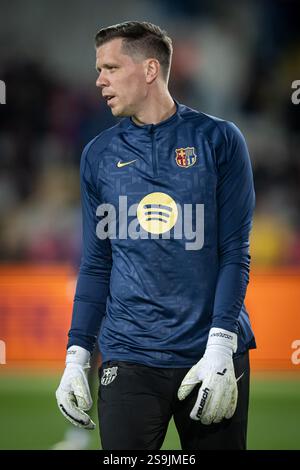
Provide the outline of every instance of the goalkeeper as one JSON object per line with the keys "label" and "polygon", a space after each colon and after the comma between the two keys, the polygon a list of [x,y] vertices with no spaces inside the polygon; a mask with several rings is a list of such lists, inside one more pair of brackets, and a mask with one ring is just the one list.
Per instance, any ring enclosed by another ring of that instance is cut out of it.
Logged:
{"label": "goalkeeper", "polygon": [[97,136],[84,149],[81,162],[81,188],[83,215],[83,255],[78,279],[66,357],[66,367],[56,394],[59,409],[74,425],[93,430],[95,426],[88,414],[92,402],[86,377],[90,358],[99,331],[99,347],[102,357],[98,405],[100,437],[103,449],[161,449],[170,419],[174,418],[183,450],[220,449],[246,449],[249,388],[249,349],[255,347],[255,340],[244,303],[250,268],[249,240],[254,204],[253,178],[247,146],[241,133],[234,124],[186,107],[173,99],[168,90],[172,50],[172,40],[157,26],[143,22],[127,22],[98,31],[96,38],[96,65],[98,76],[96,83],[115,117],[123,118],[116,125]]}

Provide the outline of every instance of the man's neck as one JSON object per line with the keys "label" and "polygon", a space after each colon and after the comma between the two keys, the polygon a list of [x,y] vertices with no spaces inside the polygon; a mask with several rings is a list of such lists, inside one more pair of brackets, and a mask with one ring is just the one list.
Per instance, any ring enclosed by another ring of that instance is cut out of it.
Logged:
{"label": "man's neck", "polygon": [[132,116],[132,119],[136,124],[141,126],[147,124],[157,124],[167,119],[173,115],[176,111],[176,105],[174,101],[169,93],[166,93],[161,96],[157,96],[156,99],[148,100],[147,104],[144,105],[142,110],[135,115]]}

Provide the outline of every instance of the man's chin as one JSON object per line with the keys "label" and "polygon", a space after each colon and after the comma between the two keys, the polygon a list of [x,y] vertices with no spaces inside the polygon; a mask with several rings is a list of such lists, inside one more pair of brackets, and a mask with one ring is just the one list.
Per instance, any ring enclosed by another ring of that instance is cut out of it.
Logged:
{"label": "man's chin", "polygon": [[112,106],[111,111],[114,117],[126,117],[130,115],[130,114],[123,109],[122,109],[115,107],[113,108]]}

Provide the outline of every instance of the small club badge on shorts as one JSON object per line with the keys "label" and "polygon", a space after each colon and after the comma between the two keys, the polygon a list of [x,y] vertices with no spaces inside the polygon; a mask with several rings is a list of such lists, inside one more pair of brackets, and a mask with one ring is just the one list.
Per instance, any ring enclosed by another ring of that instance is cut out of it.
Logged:
{"label": "small club badge on shorts", "polygon": [[175,150],[176,154],[176,158],[175,159],[178,166],[184,168],[188,168],[195,164],[196,160],[197,160],[197,156],[195,152],[195,148],[193,147],[189,147],[185,148],[179,148]]}
{"label": "small club badge on shorts", "polygon": [[113,382],[113,380],[117,377],[118,367],[119,366],[114,366],[116,367],[107,368],[103,370],[103,374],[101,380],[101,384],[105,386],[106,386]]}

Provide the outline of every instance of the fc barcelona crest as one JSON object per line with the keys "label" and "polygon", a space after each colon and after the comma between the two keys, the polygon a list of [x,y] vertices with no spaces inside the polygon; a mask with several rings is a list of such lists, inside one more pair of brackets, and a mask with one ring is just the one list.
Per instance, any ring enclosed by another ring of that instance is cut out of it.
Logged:
{"label": "fc barcelona crest", "polygon": [[196,161],[197,157],[195,153],[195,148],[193,147],[188,147],[186,148],[182,148],[176,149],[176,162],[178,166],[185,168],[187,168],[193,165]]}
{"label": "fc barcelona crest", "polygon": [[109,385],[117,376],[118,370],[118,366],[114,366],[116,367],[107,368],[103,370],[103,374],[101,380],[101,384],[107,386],[105,385]]}

